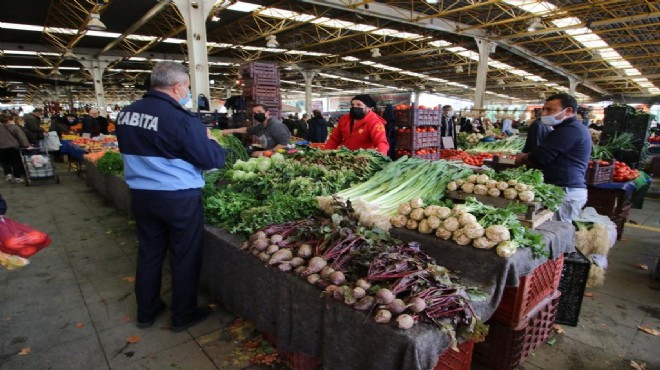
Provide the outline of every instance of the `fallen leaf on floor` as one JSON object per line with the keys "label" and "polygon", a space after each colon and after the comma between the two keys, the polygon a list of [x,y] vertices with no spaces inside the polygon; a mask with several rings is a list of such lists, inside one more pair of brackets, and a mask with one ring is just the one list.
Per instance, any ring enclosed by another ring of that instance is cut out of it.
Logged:
{"label": "fallen leaf on floor", "polygon": [[123,277],[122,280],[123,280],[130,283],[135,282],[135,278],[131,276],[127,276],[129,277]]}
{"label": "fallen leaf on floor", "polygon": [[141,338],[139,335],[132,335],[128,337],[127,340],[128,343],[136,343],[140,342]]}
{"label": "fallen leaf on floor", "polygon": [[124,322],[129,322],[131,320],[129,316],[125,316],[120,319]]}
{"label": "fallen leaf on floor", "polygon": [[124,354],[127,358],[128,356],[129,358],[134,356],[135,354],[135,352],[133,351],[126,351],[128,352],[124,352]]}
{"label": "fallen leaf on floor", "polygon": [[629,363],[629,366],[634,369],[639,370],[645,370],[646,368],[646,364],[644,363],[638,363],[635,361],[631,360]]}
{"label": "fallen leaf on floor", "polygon": [[79,322],[77,323],[76,324],[76,328],[83,328],[85,325],[83,323]]}
{"label": "fallen leaf on floor", "polygon": [[546,343],[551,346],[554,346],[555,342],[556,344],[556,339],[554,338],[547,340]]}
{"label": "fallen leaf on floor", "polygon": [[585,297],[589,297],[590,298],[594,297],[594,294],[590,292],[585,292],[584,295]]}
{"label": "fallen leaf on floor", "polygon": [[648,266],[645,264],[637,264],[635,267],[642,270],[648,270]]}
{"label": "fallen leaf on floor", "polygon": [[553,327],[556,333],[561,334],[565,333],[563,328],[561,325],[555,324]]}
{"label": "fallen leaf on floor", "polygon": [[30,353],[31,352],[31,348],[27,347],[26,348],[22,348],[18,354],[19,355],[26,355]]}
{"label": "fallen leaf on floor", "polygon": [[660,336],[660,330],[657,330],[655,329],[642,326],[638,326],[638,328],[639,330],[652,335],[656,336]]}

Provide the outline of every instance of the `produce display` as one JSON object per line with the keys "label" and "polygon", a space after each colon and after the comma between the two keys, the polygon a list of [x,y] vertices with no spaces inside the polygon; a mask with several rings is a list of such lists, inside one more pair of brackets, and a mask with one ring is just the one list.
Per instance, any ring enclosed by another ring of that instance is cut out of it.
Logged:
{"label": "produce display", "polygon": [[564,193],[562,189],[556,186],[544,183],[542,171],[534,169],[527,169],[523,167],[506,170],[498,173],[492,172],[487,172],[479,174],[470,174],[447,184],[447,189],[451,191],[460,191],[469,194],[494,197],[502,197],[511,201],[532,202],[537,201],[542,203],[545,207],[553,211],[557,210],[563,201]]}
{"label": "produce display", "polygon": [[460,178],[472,171],[462,168],[445,161],[437,161],[431,162],[416,158],[403,157],[389,164],[366,181],[339,192],[331,196],[318,197],[318,206],[328,214],[332,214],[332,206],[336,201],[345,202],[350,201],[359,217],[361,224],[368,227],[375,226],[387,231],[390,229],[390,217],[396,214],[397,209],[400,204],[414,197],[437,200],[441,198],[445,192],[446,184],[454,179]]}
{"label": "produce display", "polygon": [[495,154],[510,155],[515,154],[521,151],[525,144],[525,139],[519,138],[515,138],[511,137],[505,139],[487,142],[483,142],[481,141],[472,146],[468,149],[468,152],[473,153],[490,153]]}
{"label": "produce display", "polygon": [[457,336],[465,336],[483,340],[485,328],[470,306],[470,301],[484,300],[483,294],[474,288],[464,286],[445,268],[436,264],[432,258],[420,251],[418,245],[404,243],[391,237],[381,230],[366,228],[358,224],[356,215],[350,205],[335,203],[331,218],[313,218],[269,226],[253,234],[243,247],[268,265],[285,272],[292,272],[314,285],[324,290],[325,294],[358,310],[368,312],[376,322],[386,324],[395,322],[398,328],[409,329],[417,322],[424,322],[436,325],[450,335],[452,349],[457,347]]}
{"label": "produce display", "polygon": [[425,234],[434,234],[438,237],[445,240],[452,240],[460,245],[470,245],[480,249],[495,249],[500,257],[507,258],[515,254],[518,248],[523,246],[531,248],[535,257],[546,256],[543,239],[541,235],[532,232],[521,225],[516,215],[520,207],[513,204],[505,208],[489,206],[478,201],[472,197],[468,197],[465,204],[456,205],[451,208],[439,205],[431,205],[424,207],[423,202],[420,198],[415,198],[398,206],[398,215],[391,218],[392,225],[400,228],[404,227]]}
{"label": "produce display", "polygon": [[660,144],[660,136],[653,136],[648,138],[648,142],[652,144]]}
{"label": "produce display", "polygon": [[446,149],[440,149],[440,158],[449,161],[462,161],[469,165],[478,166],[482,166],[485,159],[491,159],[494,155],[491,153],[479,153],[472,155],[467,152],[462,150]]}
{"label": "produce display", "polygon": [[604,145],[592,145],[591,159],[596,160],[601,160],[614,159],[614,153],[619,151],[634,150],[634,144],[633,146],[634,139],[633,134],[629,133],[623,133],[619,134],[617,133]]}
{"label": "produce display", "polygon": [[[364,181],[382,169],[390,160],[373,150],[350,151],[346,149],[332,150],[305,150],[274,154],[270,157],[251,158],[247,161],[239,160],[224,169],[206,174],[206,185],[204,189],[205,215],[208,223],[226,228],[233,233],[250,233],[269,224],[276,224],[307,217],[317,212],[316,196],[330,195],[348,187],[352,184]],[[216,186],[216,182],[221,182],[220,187]]]}
{"label": "produce display", "polygon": [[211,132],[225,151],[225,162],[228,166],[232,164],[239,160],[247,161],[249,159],[249,155],[246,150],[241,140],[233,135],[223,135],[220,130],[212,130]]}
{"label": "produce display", "polygon": [[484,138],[484,137],[482,134],[478,133],[469,133],[465,139],[468,144],[476,145],[476,144],[480,142],[480,140]]}
{"label": "produce display", "polygon": [[628,165],[623,162],[615,161],[615,170],[613,176],[613,182],[625,182],[634,180],[640,176],[640,171],[631,169]]}
{"label": "produce display", "polygon": [[98,171],[103,174],[112,175],[123,175],[123,160],[121,155],[119,152],[111,151],[106,151],[96,162],[96,166]]}
{"label": "produce display", "polygon": [[439,131],[433,126],[418,126],[414,128],[414,129],[410,127],[400,127],[397,129],[397,133],[402,134],[410,133],[414,131],[414,132],[418,133],[437,132]]}

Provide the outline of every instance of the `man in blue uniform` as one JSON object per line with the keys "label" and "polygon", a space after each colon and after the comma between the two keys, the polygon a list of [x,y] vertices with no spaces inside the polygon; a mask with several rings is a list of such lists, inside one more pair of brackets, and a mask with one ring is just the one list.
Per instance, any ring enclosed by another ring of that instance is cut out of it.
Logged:
{"label": "man in blue uniform", "polygon": [[151,90],[140,100],[130,105],[117,115],[116,132],[124,163],[125,180],[131,190],[132,210],[136,221],[139,246],[136,279],[136,294],[138,309],[138,328],[147,328],[153,324],[157,315],[165,310],[166,306],[160,295],[163,262],[169,249],[172,280],[171,329],[177,333],[207,318],[211,311],[209,307],[197,307],[197,288],[201,264],[203,237],[203,210],[201,189],[204,185],[202,171],[222,167],[224,163],[224,151],[199,119],[181,107],[191,99],[189,75],[187,68],[181,64],[173,62],[161,62],[154,67],[151,77]]}
{"label": "man in blue uniform", "polygon": [[566,193],[562,204],[556,215],[557,219],[564,222],[570,222],[579,215],[587,200],[587,192],[585,176],[591,152],[591,137],[589,131],[576,117],[577,103],[574,97],[563,93],[553,95],[546,99],[542,112],[541,123],[553,128],[538,146],[528,153],[517,155],[516,164],[525,164],[542,170],[545,182],[551,184],[562,187]]}

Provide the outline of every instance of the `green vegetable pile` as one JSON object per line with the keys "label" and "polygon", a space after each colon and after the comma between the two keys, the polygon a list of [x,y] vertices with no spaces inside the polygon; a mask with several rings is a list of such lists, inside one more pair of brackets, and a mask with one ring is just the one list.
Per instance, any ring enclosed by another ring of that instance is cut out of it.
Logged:
{"label": "green vegetable pile", "polygon": [[281,154],[277,153],[270,157],[251,158],[247,161],[237,160],[233,166],[213,173],[208,173],[205,177],[207,183],[204,189],[205,201],[205,216],[208,223],[222,227],[233,233],[250,233],[269,224],[275,224],[304,218],[318,213],[316,196],[329,195],[369,178],[381,169],[389,160],[375,151],[352,151],[342,149],[334,151],[311,150],[306,152],[298,151],[285,157]]}
{"label": "green vegetable pile", "polygon": [[534,194],[534,199],[541,202],[547,209],[554,211],[558,210],[562,202],[565,194],[562,188],[554,185],[544,183],[543,173],[539,170],[535,169],[528,169],[524,166],[513,169],[510,169],[496,173],[489,173],[489,176],[498,180],[499,181],[504,181],[515,180],[532,187]]}
{"label": "green vegetable pile", "polygon": [[123,175],[123,160],[120,153],[111,151],[108,151],[97,161],[96,166],[98,171],[103,174],[112,175]]}
{"label": "green vegetable pile", "polygon": [[470,147],[468,151],[471,155],[475,152],[480,153],[495,153],[514,154],[520,152],[523,148],[525,143],[525,139],[519,138],[510,138],[506,139],[498,140],[491,142],[480,142]]}
{"label": "green vegetable pile", "polygon": [[248,161],[249,155],[243,144],[241,140],[232,135],[225,135],[221,134],[220,130],[213,130],[212,132],[213,136],[217,138],[218,142],[225,150],[226,154],[225,161],[227,165],[232,165],[238,160]]}

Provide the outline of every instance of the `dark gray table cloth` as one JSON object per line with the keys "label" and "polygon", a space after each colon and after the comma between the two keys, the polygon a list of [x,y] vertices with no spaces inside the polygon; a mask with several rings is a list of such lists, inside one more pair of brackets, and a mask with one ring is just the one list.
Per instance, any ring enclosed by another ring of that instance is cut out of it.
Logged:
{"label": "dark gray table cloth", "polygon": [[[238,315],[254,322],[259,330],[276,334],[278,347],[284,350],[322,357],[323,368],[331,370],[424,370],[433,368],[439,356],[449,345],[449,337],[436,327],[426,324],[419,324],[409,330],[398,330],[394,324],[385,325],[376,323],[364,313],[328,298],[322,297],[322,291],[296,276],[266,266],[256,257],[239,249],[239,239],[223,230],[206,225],[202,282],[221,302]],[[458,245],[435,237],[405,231],[394,234],[401,239],[421,241],[423,249],[437,260],[438,264],[461,271],[460,275],[467,284],[478,286],[489,294],[488,301],[472,304],[476,312],[484,321],[490,317],[499,303],[505,285],[517,285],[517,278],[528,273],[546,260],[533,260],[528,249],[521,249],[509,260],[498,257],[494,251],[485,251]],[[569,225],[553,223],[539,229],[544,235],[554,258],[571,249],[566,245],[572,245],[573,232]]]}

